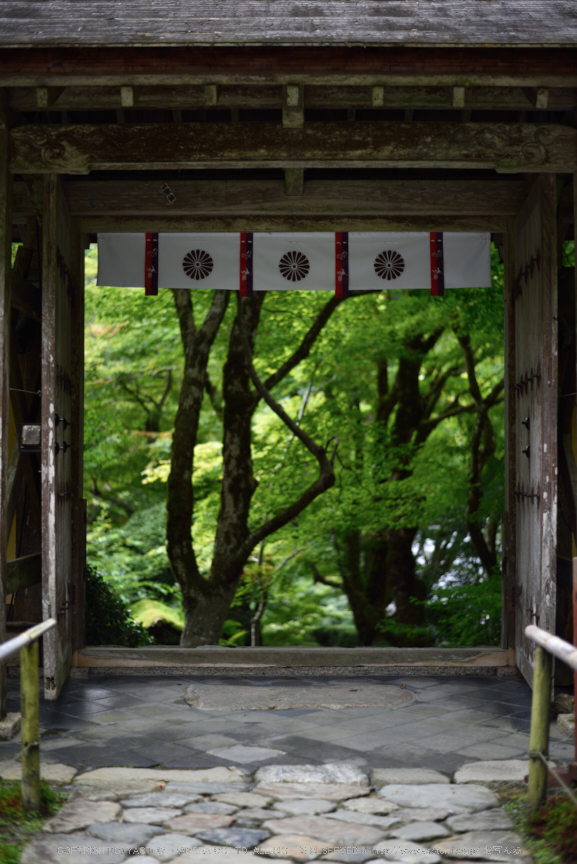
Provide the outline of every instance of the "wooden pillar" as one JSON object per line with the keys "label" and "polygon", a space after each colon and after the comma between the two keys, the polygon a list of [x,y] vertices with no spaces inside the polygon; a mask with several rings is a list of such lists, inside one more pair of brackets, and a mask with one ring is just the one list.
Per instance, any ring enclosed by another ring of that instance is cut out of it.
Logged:
{"label": "wooden pillar", "polygon": [[503,521],[502,606],[501,647],[514,651],[515,643],[515,618],[516,550],[516,423],[515,374],[515,306],[513,292],[515,273],[515,218],[508,218],[505,239],[504,286],[504,354],[505,399],[505,509]]}
{"label": "wooden pillar", "polygon": [[86,503],[83,496],[84,393],[84,321],[85,305],[84,260],[85,249],[84,236],[73,221],[71,227],[71,278],[73,289],[70,336],[71,340],[71,426],[70,430],[71,484],[73,495],[71,518],[72,518],[71,556],[72,560],[72,587],[71,591],[72,611],[72,650],[85,646],[85,575],[86,553]]}
{"label": "wooden pillar", "polygon": [[[12,180],[8,165],[9,145],[8,122],[2,122],[2,107],[5,103],[4,92],[0,89],[0,643],[6,640],[6,607],[5,602],[6,562],[9,528],[7,517],[7,478],[9,462],[9,389],[10,371],[9,367],[11,306],[10,285],[12,225],[11,213],[12,197]],[[0,670],[0,718],[6,716],[6,669],[3,665]]]}
{"label": "wooden pillar", "polygon": [[72,564],[72,528],[75,492],[72,486],[73,458],[70,435],[73,423],[72,414],[71,317],[76,287],[73,273],[71,220],[60,177],[49,173],[44,180],[42,295],[42,545],[43,619],[54,617],[58,625],[43,638],[45,699],[56,700],[68,673],[72,652],[75,599],[75,586]]}

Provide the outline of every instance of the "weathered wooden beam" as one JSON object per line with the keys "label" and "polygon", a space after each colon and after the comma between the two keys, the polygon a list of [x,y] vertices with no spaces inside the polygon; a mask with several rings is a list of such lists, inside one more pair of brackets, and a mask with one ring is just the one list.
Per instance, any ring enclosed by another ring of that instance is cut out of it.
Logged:
{"label": "weathered wooden beam", "polygon": [[13,270],[10,277],[12,286],[11,298],[12,308],[17,310],[23,313],[37,322],[41,322],[41,295],[38,289],[19,274]]}
{"label": "weathered wooden beam", "polygon": [[294,169],[285,169],[285,192],[287,196],[302,196],[304,191],[304,169],[300,168]]}
{"label": "weathered wooden beam", "polygon": [[[272,84],[212,84],[201,85],[163,86],[152,84],[138,88],[138,108],[180,110],[208,107],[257,109],[282,108],[282,87]],[[447,110],[453,107],[453,88],[444,86],[418,86],[410,87],[386,85],[368,86],[330,83],[325,85],[306,84],[306,107],[332,109],[341,107],[433,109]],[[534,94],[538,88],[506,87],[477,87],[466,87],[467,109],[487,111],[526,111],[535,108]],[[55,111],[80,111],[117,110],[121,108],[121,87],[75,86],[65,88],[58,99]],[[549,90],[548,104],[538,110],[565,112],[573,110],[577,105],[577,90],[566,86]],[[14,112],[37,111],[36,88],[12,88],[9,103]],[[215,89],[218,97],[214,102]]]}
{"label": "weathered wooden beam", "polygon": [[456,86],[452,88],[452,107],[456,109],[461,109],[465,107],[465,87],[461,86]]}
{"label": "weathered wooden beam", "polygon": [[140,88],[137,86],[125,86],[120,87],[120,102],[122,109],[131,108],[136,107],[139,102]]}
{"label": "weathered wooden beam", "polygon": [[36,107],[40,109],[47,109],[55,105],[55,104],[61,95],[65,87],[50,87],[42,86],[36,88],[35,92],[36,98]]}
{"label": "weathered wooden beam", "polygon": [[212,107],[219,105],[220,91],[220,86],[217,84],[209,84],[204,86],[204,105]]}
{"label": "weathered wooden beam", "polygon": [[[507,217],[499,215],[464,216],[454,215],[433,215],[387,217],[383,216],[352,216],[348,215],[330,216],[308,215],[258,216],[248,213],[231,216],[154,216],[154,228],[158,231],[194,233],[201,232],[230,232],[251,231],[255,232],[296,231],[456,231],[501,233],[505,230]],[[130,216],[110,216],[82,217],[78,218],[80,229],[86,233],[103,232],[144,232],[150,230],[151,220],[150,215]]]}
{"label": "weathered wooden beam", "polygon": [[18,558],[8,562],[7,567],[7,583],[6,587],[7,593],[15,593],[30,587],[41,582],[42,576],[42,558],[41,553],[37,553]]}
{"label": "weathered wooden beam", "polygon": [[[459,215],[517,215],[526,195],[525,180],[496,179],[489,181],[479,180],[363,180],[353,179],[325,180],[319,179],[307,180],[302,196],[287,197],[285,183],[281,180],[260,179],[248,180],[170,180],[170,188],[177,200],[171,204],[163,192],[160,180],[92,181],[70,181],[63,184],[71,214],[88,216],[117,215],[175,215],[212,214],[233,215],[238,213],[265,214],[374,215],[442,214]],[[15,185],[15,210],[25,212],[27,201],[22,182]],[[572,197],[568,189],[566,207],[572,212]]]}
{"label": "weathered wooden beam", "polygon": [[285,128],[302,128],[304,124],[304,85],[290,83],[283,87],[282,121]]}
{"label": "weathered wooden beam", "polygon": [[531,105],[537,110],[547,110],[549,102],[549,88],[545,87],[538,87],[536,88],[525,88],[524,92]]}
{"label": "weathered wooden beam", "polygon": [[59,173],[84,174],[94,170],[125,170],[194,168],[383,167],[477,168],[508,172],[573,172],[577,166],[577,130],[567,126],[548,124],[522,124],[365,122],[361,124],[341,123],[311,123],[302,128],[284,128],[276,124],[156,124],[115,126],[103,125],[32,125],[10,131],[10,168],[13,173]]}

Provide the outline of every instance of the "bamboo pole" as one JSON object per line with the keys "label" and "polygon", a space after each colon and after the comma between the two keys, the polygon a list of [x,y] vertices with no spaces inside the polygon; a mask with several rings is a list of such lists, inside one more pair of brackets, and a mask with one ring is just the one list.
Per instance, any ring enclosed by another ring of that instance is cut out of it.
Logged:
{"label": "bamboo pole", "polygon": [[40,766],[39,743],[39,657],[38,642],[34,641],[20,650],[21,692],[21,705],[22,723],[21,727],[22,747],[22,778],[21,791],[23,808],[28,811],[40,809]]}
{"label": "bamboo pole", "polygon": [[532,704],[531,716],[529,782],[527,805],[529,810],[534,811],[546,800],[547,790],[547,779],[548,769],[547,765],[549,734],[549,724],[551,689],[551,657],[544,648],[537,646],[535,652]]}

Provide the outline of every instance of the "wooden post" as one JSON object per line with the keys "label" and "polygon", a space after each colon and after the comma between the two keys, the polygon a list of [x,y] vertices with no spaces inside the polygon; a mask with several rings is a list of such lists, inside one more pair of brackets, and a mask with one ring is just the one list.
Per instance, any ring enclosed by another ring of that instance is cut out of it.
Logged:
{"label": "wooden post", "polygon": [[[7,518],[7,480],[9,461],[8,419],[9,417],[10,345],[11,297],[10,285],[12,225],[11,213],[12,197],[12,180],[8,165],[9,155],[9,134],[6,123],[0,122],[0,642],[6,641],[6,617],[5,596],[6,574],[6,553],[10,527]],[[6,668],[3,663],[0,667],[0,719],[6,716]],[[6,103],[5,92],[0,88],[0,120],[3,115],[2,110]]]}
{"label": "wooden post", "polygon": [[504,286],[505,380],[505,511],[503,521],[502,605],[501,648],[509,648],[511,658],[515,651],[516,530],[516,419],[515,362],[515,305],[513,292],[515,277],[515,218],[508,217],[505,238]]}
{"label": "wooden post", "polygon": [[22,782],[21,789],[23,806],[25,810],[40,810],[40,767],[39,744],[39,660],[38,641],[36,640],[29,645],[22,648],[20,652],[21,704],[22,723],[21,728],[22,750]]}
{"label": "wooden post", "polygon": [[529,810],[534,811],[546,800],[548,767],[546,763],[536,754],[541,754],[546,761],[548,754],[549,726],[551,691],[551,672],[552,668],[551,657],[544,648],[537,646],[535,650],[530,740],[529,786],[527,804]]}

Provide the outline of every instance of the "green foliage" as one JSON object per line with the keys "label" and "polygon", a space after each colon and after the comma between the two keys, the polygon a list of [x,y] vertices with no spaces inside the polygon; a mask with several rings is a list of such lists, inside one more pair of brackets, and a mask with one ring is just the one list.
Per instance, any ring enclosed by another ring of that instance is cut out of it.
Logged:
{"label": "green foliage", "polygon": [[22,808],[21,791],[21,784],[17,781],[0,781],[0,864],[18,864],[22,852],[27,842],[36,834],[41,831],[45,821],[56,813],[68,798],[67,794],[48,786],[45,782],[41,781],[41,806],[40,811],[25,812]]}
{"label": "green foliage", "polygon": [[122,599],[115,591],[93,567],[88,565],[86,569],[86,642],[90,645],[105,645],[109,644],[129,647],[150,644],[152,641],[141,624],[134,621],[127,607]]}
{"label": "green foliage", "polygon": [[[341,303],[306,359],[274,389],[275,397],[293,418],[302,413],[302,424],[319,443],[339,439],[335,485],[289,525],[268,539],[262,562],[254,550],[222,635],[222,644],[242,644],[250,638],[250,618],[264,601],[262,627],[265,644],[353,644],[356,638],[351,611],[342,589],[334,538],[343,530],[359,530],[365,544],[388,525],[418,527],[416,550],[418,572],[428,589],[426,636],[444,644],[490,644],[498,628],[498,591],[492,581],[484,584],[462,521],[468,488],[469,448],[475,415],[468,412],[440,423],[423,446],[394,444],[388,431],[374,422],[379,364],[386,359],[391,382],[412,334],[445,330],[426,361],[420,386],[423,399],[434,376],[463,361],[455,333],[470,333],[483,396],[503,374],[503,270],[493,249],[493,288],[450,291],[445,298],[432,298],[423,291],[373,293]],[[171,434],[182,374],[182,346],[171,292],[162,290],[157,298],[146,298],[141,290],[95,287],[96,251],[93,247],[87,257],[85,495],[88,500],[88,557],[133,611],[139,601],[162,604],[176,616],[182,615],[181,597],[166,556],[165,492],[170,460]],[[317,463],[262,402],[253,421],[253,469],[258,485],[251,504],[250,525],[252,530],[288,504],[317,476]],[[207,396],[202,411],[194,469],[195,516],[192,530],[199,569],[206,575],[211,563],[222,473],[222,422]],[[256,343],[255,365],[262,378],[277,369],[298,345],[326,298],[320,291],[267,293]],[[503,509],[503,409],[499,404],[490,412],[498,448],[484,471],[482,504],[476,517],[483,525]],[[211,352],[209,375],[219,389],[235,307],[231,303]],[[465,375],[449,376],[437,409],[442,412],[456,400],[471,404]],[[193,296],[198,319],[207,310],[212,292],[195,290]],[[161,400],[170,372],[172,385],[157,417],[158,431],[147,431],[147,423]],[[407,467],[407,476],[389,479],[399,462]],[[314,566],[326,584],[314,583]]]}
{"label": "green foliage", "polygon": [[133,604],[131,612],[135,621],[146,629],[150,628],[159,619],[177,629],[182,630],[184,626],[184,616],[182,612],[166,605],[156,600],[144,599]]}
{"label": "green foliage", "polygon": [[526,796],[515,796],[504,804],[505,808],[511,816],[516,829],[522,837],[536,864],[577,864],[577,805],[564,793],[550,794],[547,801],[535,814],[527,814]]}

